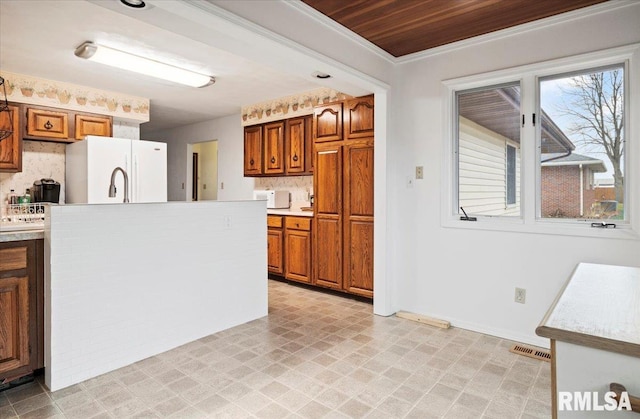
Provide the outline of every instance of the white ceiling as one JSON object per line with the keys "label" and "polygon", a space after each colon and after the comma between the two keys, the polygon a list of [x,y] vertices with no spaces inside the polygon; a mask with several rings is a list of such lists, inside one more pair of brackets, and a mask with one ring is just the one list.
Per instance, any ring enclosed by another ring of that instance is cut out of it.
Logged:
{"label": "white ceiling", "polygon": [[[0,69],[7,71],[98,88],[151,99],[151,121],[142,126],[143,133],[207,120],[240,112],[240,107],[314,89],[321,85],[310,74],[306,77],[272,68],[229,52],[244,50],[243,39],[231,39],[222,27],[217,31],[208,29],[204,20],[201,26],[173,14],[173,10],[168,10],[171,2],[147,1],[153,5],[145,10],[135,10],[125,7],[117,0],[21,0],[0,0]],[[216,76],[216,84],[202,89],[189,88],[80,59],[74,55],[74,49],[84,41],[89,41],[161,60],[202,73]],[[223,45],[226,50],[211,45]],[[174,10],[184,6],[178,3]]]}

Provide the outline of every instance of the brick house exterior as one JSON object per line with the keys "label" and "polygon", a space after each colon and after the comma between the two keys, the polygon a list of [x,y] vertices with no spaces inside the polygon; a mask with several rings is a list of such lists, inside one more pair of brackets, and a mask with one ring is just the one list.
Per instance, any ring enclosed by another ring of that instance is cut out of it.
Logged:
{"label": "brick house exterior", "polygon": [[543,162],[541,170],[541,215],[545,218],[566,218],[593,217],[593,204],[602,200],[602,194],[598,193],[594,185],[594,172],[606,172],[606,168],[601,160],[577,154],[571,155]]}

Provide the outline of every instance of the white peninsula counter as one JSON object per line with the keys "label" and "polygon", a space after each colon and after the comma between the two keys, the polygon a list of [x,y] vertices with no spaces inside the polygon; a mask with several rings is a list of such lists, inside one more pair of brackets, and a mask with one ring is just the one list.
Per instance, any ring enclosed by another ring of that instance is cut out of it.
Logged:
{"label": "white peninsula counter", "polygon": [[134,204],[76,205],[50,206],[45,225],[45,381],[50,390],[54,391],[113,370],[217,332],[267,315],[267,271],[266,210],[264,201],[240,201],[234,202],[204,201],[195,203],[181,202]]}
{"label": "white peninsula counter", "polygon": [[[610,383],[618,383],[625,387],[630,396],[634,396],[633,405],[637,405],[640,392],[640,268],[582,263],[576,269],[536,330],[537,335],[551,339],[552,371],[552,412],[554,418],[638,418],[638,413],[623,411],[609,411],[601,408],[607,404],[604,396],[610,389]],[[586,395],[590,399],[588,403],[575,400]]]}

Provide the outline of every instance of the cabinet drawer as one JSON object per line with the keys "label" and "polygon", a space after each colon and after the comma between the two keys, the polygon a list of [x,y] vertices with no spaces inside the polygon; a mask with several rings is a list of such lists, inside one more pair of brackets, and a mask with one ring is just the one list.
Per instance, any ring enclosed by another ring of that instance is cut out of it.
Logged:
{"label": "cabinet drawer", "polygon": [[112,135],[112,123],[110,117],[104,117],[84,115],[77,114],[75,117],[75,139],[79,140],[83,140],[86,135],[93,135],[109,137]]}
{"label": "cabinet drawer", "polygon": [[8,271],[21,269],[25,269],[27,266],[27,247],[14,247],[12,248],[0,249],[0,271]]}
{"label": "cabinet drawer", "polygon": [[267,224],[268,228],[282,228],[283,224],[283,216],[269,215],[267,215]]}
{"label": "cabinet drawer", "polygon": [[287,229],[294,229],[298,230],[311,231],[311,219],[306,217],[286,217],[285,225]]}
{"label": "cabinet drawer", "polygon": [[32,136],[49,138],[64,139],[68,139],[68,114],[65,112],[57,112],[39,109],[27,108],[27,135]]}

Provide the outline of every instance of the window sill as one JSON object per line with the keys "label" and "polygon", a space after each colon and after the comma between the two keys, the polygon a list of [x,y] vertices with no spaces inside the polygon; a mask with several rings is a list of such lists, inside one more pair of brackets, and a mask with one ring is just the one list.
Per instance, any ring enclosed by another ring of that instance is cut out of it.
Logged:
{"label": "window sill", "polygon": [[626,240],[640,240],[640,234],[629,225],[621,225],[616,228],[596,228],[590,227],[591,221],[585,222],[563,222],[543,220],[538,220],[531,222],[526,222],[520,218],[508,219],[484,218],[480,217],[477,221],[463,221],[456,218],[447,218],[442,220],[441,225],[445,228],[450,228],[520,233],[550,235],[600,238]]}

